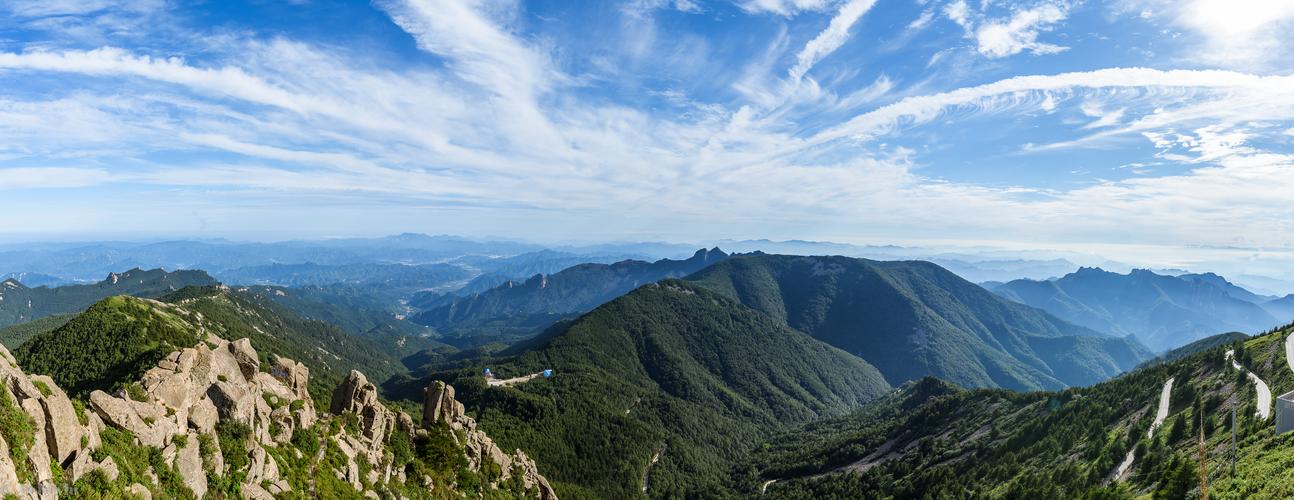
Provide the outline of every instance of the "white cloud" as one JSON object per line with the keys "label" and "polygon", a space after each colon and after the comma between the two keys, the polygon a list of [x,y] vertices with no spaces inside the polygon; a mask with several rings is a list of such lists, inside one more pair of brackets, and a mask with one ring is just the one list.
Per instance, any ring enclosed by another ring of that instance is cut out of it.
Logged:
{"label": "white cloud", "polygon": [[96,185],[110,180],[111,176],[108,172],[100,169],[69,167],[19,167],[17,168],[0,168],[0,190],[12,189],[78,188]]}
{"label": "white cloud", "polygon": [[1294,19],[1294,2],[1279,0],[1124,0],[1113,4],[1116,13],[1136,15],[1142,19],[1158,23],[1168,31],[1182,30],[1180,41],[1186,45],[1186,54],[1183,59],[1219,67],[1284,70],[1290,61],[1289,55],[1294,44],[1294,32],[1290,29]]}
{"label": "white cloud", "polygon": [[1063,73],[1056,75],[1018,76],[979,86],[963,88],[941,93],[907,98],[857,116],[845,123],[827,130],[808,141],[815,144],[846,137],[870,139],[893,130],[898,126],[925,123],[937,117],[947,108],[965,106],[981,109],[991,109],[1009,107],[1024,102],[1042,102],[1047,93],[1077,88],[1099,89],[1106,88],[1172,88],[1247,89],[1267,95],[1279,95],[1288,100],[1290,88],[1294,88],[1294,77],[1275,76],[1265,77],[1220,70],[1174,70],[1166,71],[1143,68],[1113,68],[1084,72]]}
{"label": "white cloud", "polygon": [[788,72],[792,81],[798,82],[816,63],[842,46],[850,37],[850,30],[857,21],[875,4],[875,0],[850,0],[841,6],[837,14],[830,22],[827,28],[806,44],[797,56],[797,62]]}
{"label": "white cloud", "polygon": [[[1068,3],[1047,1],[1025,8],[1015,7],[1009,17],[996,18],[970,9],[965,0],[958,0],[947,5],[943,10],[945,16],[962,28],[967,36],[975,42],[977,52],[989,58],[1000,58],[1018,54],[1026,51],[1036,55],[1058,53],[1068,48],[1054,44],[1041,42],[1037,39],[1041,33],[1049,30],[1067,18],[1070,7]],[[989,7],[986,1],[982,8]]]}
{"label": "white cloud", "polygon": [[825,10],[831,2],[827,0],[738,0],[738,6],[749,13],[771,13],[784,16],[790,16],[805,11],[818,11]]}
{"label": "white cloud", "polygon": [[979,53],[991,58],[1000,58],[1028,51],[1034,54],[1049,54],[1062,51],[1067,48],[1052,44],[1037,42],[1039,32],[1065,19],[1066,12],[1055,5],[1045,4],[1037,7],[1016,12],[1009,20],[984,23],[975,33]]}

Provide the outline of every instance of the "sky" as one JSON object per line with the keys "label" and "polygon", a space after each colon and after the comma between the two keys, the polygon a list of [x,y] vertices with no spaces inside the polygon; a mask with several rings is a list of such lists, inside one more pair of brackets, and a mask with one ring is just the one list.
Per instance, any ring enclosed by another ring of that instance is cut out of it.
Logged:
{"label": "sky", "polygon": [[9,238],[191,236],[255,239],[378,235],[410,231],[537,240],[694,240],[730,238],[814,239],[867,244],[943,244],[1010,248],[1115,249],[1172,265],[1193,251],[1256,260],[1294,252],[1294,2],[1245,0],[1000,1],[996,0],[423,0],[332,1],[0,0],[0,234]]}

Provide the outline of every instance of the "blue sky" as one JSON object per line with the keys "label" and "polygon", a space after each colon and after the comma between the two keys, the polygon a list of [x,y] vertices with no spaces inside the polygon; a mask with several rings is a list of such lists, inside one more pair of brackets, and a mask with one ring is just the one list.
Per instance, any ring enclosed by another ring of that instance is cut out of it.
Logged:
{"label": "blue sky", "polygon": [[937,244],[1118,251],[1168,263],[1182,249],[1230,249],[1249,259],[1294,252],[1294,23],[1294,2],[1239,0],[994,1],[882,0],[381,0],[370,3],[320,1],[0,0],[0,233],[33,239],[52,235],[209,236],[262,239],[423,232],[510,236],[534,240],[793,238],[881,244]]}

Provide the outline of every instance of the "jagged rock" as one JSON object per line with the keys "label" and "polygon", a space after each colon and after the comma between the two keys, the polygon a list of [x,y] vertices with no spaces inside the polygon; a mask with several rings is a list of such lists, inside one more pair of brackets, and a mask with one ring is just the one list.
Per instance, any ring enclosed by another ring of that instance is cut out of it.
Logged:
{"label": "jagged rock", "polygon": [[367,381],[366,377],[358,371],[352,371],[334,391],[331,406],[333,415],[342,415],[348,412],[354,413],[359,419],[360,432],[363,442],[356,442],[354,446],[356,452],[365,454],[370,463],[375,464],[380,463],[383,455],[385,441],[395,426],[396,416],[378,400],[376,387]]}
{"label": "jagged rock", "polygon": [[242,488],[242,495],[245,500],[274,500],[274,497],[267,491],[258,484],[245,484]]}
{"label": "jagged rock", "polygon": [[306,399],[310,397],[308,391],[309,369],[304,364],[280,357],[276,359],[275,365],[271,374],[277,378],[284,381],[287,387],[292,390],[298,399]]}
{"label": "jagged rock", "polygon": [[346,469],[343,471],[338,471],[338,477],[344,481],[349,482],[355,489],[361,489],[362,485],[360,481],[358,464],[355,458],[358,454],[356,444],[351,436],[343,435],[337,439],[338,448],[346,458]]}
{"label": "jagged rock", "polygon": [[208,488],[206,473],[203,466],[199,442],[199,435],[195,433],[189,433],[184,446],[180,448],[174,464],[180,475],[184,484],[200,498],[204,496]]}
{"label": "jagged rock", "polygon": [[376,388],[368,382],[365,376],[360,371],[352,370],[333,392],[329,411],[334,415],[340,415],[348,411],[358,413],[363,407],[372,405],[377,402]]}
{"label": "jagged rock", "polygon": [[253,424],[256,408],[256,397],[246,386],[226,381],[218,381],[207,390],[207,395],[217,410],[220,420],[229,420],[249,425]]}
{"label": "jagged rock", "polygon": [[[465,437],[461,443],[467,456],[469,467],[479,472],[487,459],[498,465],[502,471],[502,479],[506,480],[512,477],[514,464],[521,469],[523,485],[537,488],[539,498],[545,500],[556,500],[556,494],[545,478],[539,474],[536,464],[518,448],[512,456],[502,451],[487,434],[478,430],[473,418],[466,416],[463,405],[454,398],[454,387],[437,380],[424,390],[423,425],[428,427],[440,422],[446,423],[451,429],[463,431]],[[458,433],[451,434],[458,442]]]}
{"label": "jagged rock", "polygon": [[96,469],[102,471],[107,478],[111,480],[115,480],[119,474],[117,466],[111,457],[105,457],[103,462],[95,462],[89,453],[82,453],[77,455],[73,461],[65,470],[65,474],[69,476],[72,481],[79,480],[87,474]]}
{"label": "jagged rock", "polygon": [[18,491],[18,482],[15,465],[10,457],[8,445],[2,437],[0,437],[0,495],[17,495]]}
{"label": "jagged rock", "polygon": [[164,448],[173,435],[180,433],[181,429],[174,421],[168,419],[160,405],[139,402],[111,396],[101,391],[93,391],[90,398],[91,407],[107,424],[130,431],[140,443],[157,448]]}
{"label": "jagged rock", "polygon": [[212,433],[219,418],[218,410],[208,397],[197,400],[189,409],[188,416],[188,425],[200,433]]}
{"label": "jagged rock", "polygon": [[49,454],[58,462],[63,463],[80,448],[81,439],[86,433],[85,428],[80,425],[75,409],[67,395],[51,378],[41,375],[35,375],[30,377],[34,384],[38,382],[51,391],[49,396],[42,396],[39,400],[44,416],[45,426],[44,430],[49,448]]}
{"label": "jagged rock", "polygon": [[86,450],[93,450],[98,448],[102,445],[101,437],[101,433],[106,426],[101,417],[96,413],[92,411],[87,413],[87,423],[86,430],[88,438],[87,443]]}
{"label": "jagged rock", "polygon": [[252,380],[255,375],[259,372],[260,363],[256,352],[251,346],[250,339],[245,338],[228,343],[228,348],[238,366],[245,380]]}

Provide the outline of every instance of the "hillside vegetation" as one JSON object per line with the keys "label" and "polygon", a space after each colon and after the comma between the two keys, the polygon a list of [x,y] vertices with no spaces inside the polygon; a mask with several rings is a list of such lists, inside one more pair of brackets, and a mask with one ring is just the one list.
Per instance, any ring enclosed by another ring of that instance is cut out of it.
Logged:
{"label": "hillside vegetation", "polygon": [[640,288],[574,321],[558,325],[511,357],[490,365],[502,378],[554,368],[556,376],[509,387],[488,388],[479,376],[482,365],[434,375],[453,381],[468,409],[504,448],[519,448],[535,458],[562,498],[631,498],[645,492],[651,497],[696,497],[711,494],[733,494],[725,487],[733,460],[752,452],[751,444],[789,426],[847,412],[883,394],[889,388],[879,372],[864,361],[825,344],[721,295],[682,281],[670,280]]}
{"label": "hillside vegetation", "polygon": [[[768,498],[913,498],[1132,498],[1147,495],[1157,498],[1193,498],[1199,495],[1199,435],[1204,434],[1210,498],[1287,498],[1294,493],[1294,473],[1287,465],[1294,457],[1294,434],[1275,435],[1272,420],[1256,416],[1257,395],[1251,380],[1223,360],[1225,351],[1235,349],[1237,361],[1267,383],[1275,394],[1294,389],[1294,375],[1284,347],[1293,327],[1260,336],[1198,351],[1177,360],[1155,364],[1092,387],[1053,392],[1017,393],[990,389],[964,390],[939,388],[936,381],[920,381],[849,417],[825,421],[783,435],[759,451],[744,470],[759,471],[738,480],[753,495],[769,480],[777,480],[767,489]],[[1234,477],[1227,462],[1232,401],[1237,402],[1239,459]],[[1173,378],[1165,421],[1148,437],[1163,386]],[[1115,471],[1130,451],[1133,460],[1126,475],[1118,478]]]}
{"label": "hillside vegetation", "polygon": [[811,257],[753,254],[733,257],[688,277],[690,281],[729,297],[816,338],[858,356],[876,366],[893,385],[933,375],[966,387],[1000,387],[1018,390],[1054,389],[1096,383],[1125,371],[1151,356],[1148,351],[1133,340],[1108,336],[1066,322],[1037,309],[1005,300],[932,263],[916,261],[883,262],[843,257]]}
{"label": "hillside vegetation", "polygon": [[14,353],[24,367],[35,373],[49,375],[73,394],[83,395],[94,389],[112,390],[135,378],[164,355],[180,348],[193,346],[211,334],[224,338],[249,338],[258,345],[264,363],[273,355],[297,359],[311,369],[311,392],[321,397],[353,369],[360,369],[381,381],[405,371],[399,360],[362,337],[351,335],[328,323],[304,319],[265,297],[214,286],[185,288],[154,301],[121,296],[104,299],[59,328],[35,336],[18,348]]}

